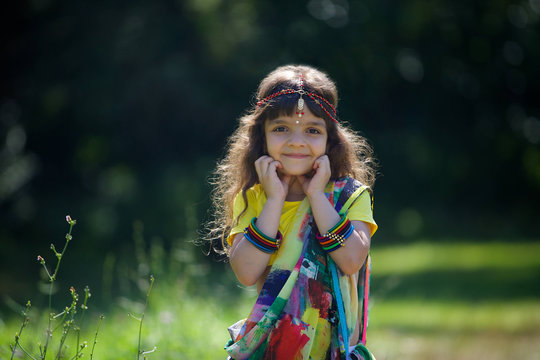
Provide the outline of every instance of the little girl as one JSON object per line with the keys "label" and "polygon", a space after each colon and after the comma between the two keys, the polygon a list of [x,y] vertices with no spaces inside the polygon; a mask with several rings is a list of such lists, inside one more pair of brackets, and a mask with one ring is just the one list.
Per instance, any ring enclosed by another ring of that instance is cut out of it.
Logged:
{"label": "little girl", "polygon": [[367,299],[369,288],[369,258],[370,238],[378,228],[372,216],[371,189],[375,178],[371,149],[365,140],[342,125],[336,111],[338,96],[335,84],[323,72],[311,67],[290,65],[277,68],[262,81],[257,92],[257,102],[247,114],[240,119],[240,126],[230,138],[228,154],[218,166],[216,173],[214,199],[216,218],[214,234],[220,233],[232,268],[239,282],[247,286],[256,285],[259,295],[248,318],[228,328],[232,338],[225,348],[231,359],[373,359],[364,344],[367,322]]}

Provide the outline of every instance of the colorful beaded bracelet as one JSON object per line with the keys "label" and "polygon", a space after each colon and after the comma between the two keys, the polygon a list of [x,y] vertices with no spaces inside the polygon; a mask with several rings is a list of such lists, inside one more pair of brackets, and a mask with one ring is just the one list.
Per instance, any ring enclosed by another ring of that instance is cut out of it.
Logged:
{"label": "colorful beaded bracelet", "polygon": [[316,238],[318,239],[320,244],[327,253],[334,251],[341,247],[345,246],[344,241],[353,233],[354,227],[350,221],[346,216],[343,216],[337,224],[329,230],[324,235],[316,234]]}
{"label": "colorful beaded bracelet", "polygon": [[247,240],[257,248],[262,251],[268,253],[274,253],[279,247],[280,243],[282,239],[282,234],[278,231],[276,238],[272,238],[267,236],[261,231],[256,227],[255,223],[257,219],[255,216],[251,221],[248,227],[244,228],[244,235]]}

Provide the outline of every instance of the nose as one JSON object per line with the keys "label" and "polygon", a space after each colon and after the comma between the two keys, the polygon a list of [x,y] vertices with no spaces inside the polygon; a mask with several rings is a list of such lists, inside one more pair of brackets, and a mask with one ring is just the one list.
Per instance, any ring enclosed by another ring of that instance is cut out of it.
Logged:
{"label": "nose", "polygon": [[303,131],[300,129],[296,129],[298,130],[291,131],[290,136],[288,140],[288,144],[291,146],[305,146],[306,144],[305,137]]}

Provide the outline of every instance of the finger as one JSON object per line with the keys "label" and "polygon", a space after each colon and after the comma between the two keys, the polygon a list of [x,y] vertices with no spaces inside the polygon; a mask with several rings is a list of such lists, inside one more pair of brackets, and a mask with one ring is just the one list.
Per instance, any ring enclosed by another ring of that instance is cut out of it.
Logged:
{"label": "finger", "polygon": [[266,155],[264,155],[262,156],[256,160],[256,164],[257,162],[260,163],[264,163],[269,162],[275,160],[271,157]]}
{"label": "finger", "polygon": [[255,161],[255,167],[259,177],[263,176],[267,172],[268,164],[274,160],[269,156],[261,156],[260,158]]}
{"label": "finger", "polygon": [[255,161],[255,166],[259,166],[259,167],[267,165],[270,162],[274,159],[269,156],[262,156]]}
{"label": "finger", "polygon": [[329,159],[327,155],[323,155],[316,160],[317,166],[317,168],[322,169],[327,172],[330,172],[331,166],[330,168],[330,163]]}
{"label": "finger", "polygon": [[325,155],[324,164],[325,167],[328,173],[331,174],[331,166],[330,161],[328,157],[328,156]]}
{"label": "finger", "polygon": [[277,177],[277,170],[278,168],[282,168],[282,166],[280,162],[274,160],[268,164],[267,171],[268,174],[276,174]]}
{"label": "finger", "polygon": [[323,155],[318,158],[317,158],[315,162],[319,167],[324,165],[329,164],[329,159],[327,155]]}
{"label": "finger", "polygon": [[272,166],[276,168],[282,168],[282,163],[281,165],[280,161],[274,160],[269,163],[269,166]]}
{"label": "finger", "polygon": [[321,163],[325,165],[324,166],[328,168],[329,170],[330,168],[330,161],[328,156],[327,155],[323,155],[321,158]]}
{"label": "finger", "polygon": [[272,179],[272,181],[281,181],[283,174],[278,170],[283,168],[283,166],[279,161],[275,160],[268,164],[268,169],[266,175]]}
{"label": "finger", "polygon": [[259,180],[260,183],[261,181],[262,176],[261,169],[261,163],[259,158],[256,162],[255,160],[254,166]]}
{"label": "finger", "polygon": [[323,167],[323,163],[321,159],[320,158],[316,160],[315,161],[313,165],[313,169],[315,172],[316,173],[320,172],[321,168]]}

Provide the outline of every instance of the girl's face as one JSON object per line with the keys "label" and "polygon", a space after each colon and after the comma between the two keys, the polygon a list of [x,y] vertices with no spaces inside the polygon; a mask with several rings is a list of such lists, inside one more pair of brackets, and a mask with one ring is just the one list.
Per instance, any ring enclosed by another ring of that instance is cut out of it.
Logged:
{"label": "girl's face", "polygon": [[307,106],[304,109],[304,114],[301,118],[296,115],[288,116],[282,116],[275,119],[266,121],[265,126],[265,135],[268,154],[275,160],[279,161],[283,167],[280,171],[285,174],[293,176],[311,174],[315,160],[326,153],[327,135],[327,129],[324,119],[314,116]]}

